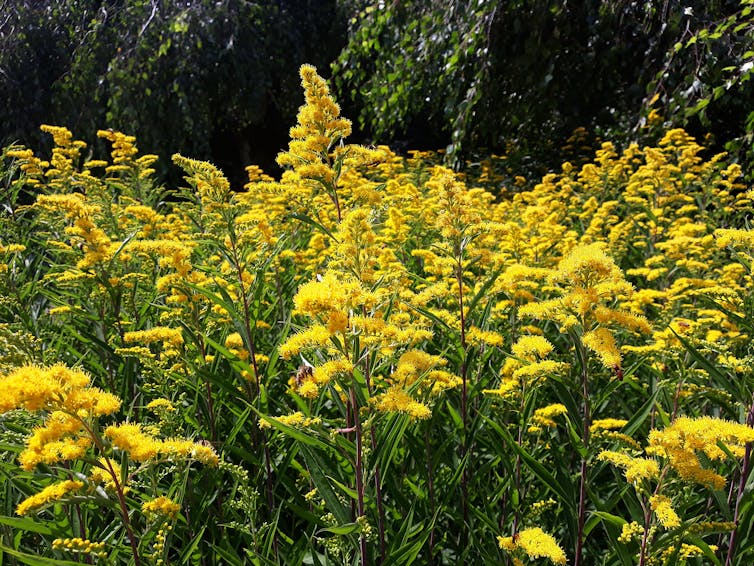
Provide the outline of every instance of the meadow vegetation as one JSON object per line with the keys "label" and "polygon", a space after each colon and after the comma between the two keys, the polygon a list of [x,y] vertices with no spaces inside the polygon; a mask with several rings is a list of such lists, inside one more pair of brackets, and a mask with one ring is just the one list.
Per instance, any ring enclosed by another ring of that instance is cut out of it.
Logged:
{"label": "meadow vegetation", "polygon": [[286,170],[278,180],[250,165],[244,190],[234,190],[219,168],[178,154],[171,159],[185,174],[181,188],[159,186],[155,179],[156,155],[140,154],[135,137],[109,129],[98,132],[113,147],[109,159],[98,160],[63,126],[41,126],[55,142],[49,157],[16,145],[2,151],[0,249],[0,559],[4,564],[362,564],[748,565],[754,562],[751,447],[754,440],[753,296],[754,233],[749,228],[754,196],[742,182],[740,167],[721,154],[713,155],[682,129],[667,130],[649,146],[602,144],[590,162],[563,166],[539,180],[519,178],[503,156],[490,156],[459,174],[441,165],[436,154],[349,145],[351,127],[313,66],[300,68],[305,99],[278,163]]}

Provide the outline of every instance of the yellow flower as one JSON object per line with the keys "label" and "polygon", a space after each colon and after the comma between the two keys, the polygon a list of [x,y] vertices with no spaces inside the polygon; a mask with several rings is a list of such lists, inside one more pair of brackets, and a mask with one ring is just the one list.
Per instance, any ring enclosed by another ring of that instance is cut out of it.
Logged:
{"label": "yellow flower", "polygon": [[426,419],[431,416],[431,410],[425,405],[412,398],[406,391],[399,387],[391,387],[385,393],[377,395],[370,400],[377,410],[383,412],[400,412],[408,415],[413,418]]}
{"label": "yellow flower", "polygon": [[276,417],[262,417],[259,423],[259,428],[269,428],[272,426],[269,421],[275,421],[291,427],[300,427],[305,428],[321,424],[321,419],[317,417],[306,417],[302,412],[298,411],[288,415],[284,415]]}
{"label": "yellow flower", "polygon": [[294,298],[295,314],[305,314],[313,318],[327,319],[331,313],[336,312],[346,313],[351,309],[362,304],[361,298],[365,295],[358,281],[341,277],[335,271],[328,271],[320,278],[306,283],[299,288]]}
{"label": "yellow flower", "polygon": [[165,496],[160,496],[155,499],[142,504],[142,512],[150,518],[154,518],[158,516],[164,516],[174,520],[180,510],[180,505],[174,502],[169,498]]}
{"label": "yellow flower", "polygon": [[134,461],[141,462],[147,461],[156,458],[162,446],[162,442],[149,434],[144,433],[140,424],[130,423],[125,423],[120,425],[110,425],[105,431],[105,437],[111,441],[114,447],[127,452]]}
{"label": "yellow flower", "polygon": [[650,506],[657,516],[658,519],[663,526],[667,528],[674,528],[680,526],[681,522],[680,519],[674,510],[671,501],[668,497],[661,495],[653,495],[650,499]]}
{"label": "yellow flower", "polygon": [[723,444],[731,454],[738,458],[743,457],[746,444],[754,441],[754,428],[741,424],[713,417],[702,417],[696,418],[680,417],[664,430],[651,430],[649,437],[649,449],[666,456],[674,470],[685,480],[712,486],[715,490],[725,486],[725,478],[714,471],[703,466],[698,453],[703,453],[710,461],[719,461],[728,458],[726,452],[720,448],[719,444]]}
{"label": "yellow flower", "polygon": [[620,270],[613,260],[606,254],[601,242],[574,248],[569,255],[561,260],[556,270],[551,276],[552,282],[563,282],[567,287],[582,288],[590,288],[611,283],[619,283],[623,281],[623,276]]}
{"label": "yellow flower", "polygon": [[499,347],[503,345],[504,339],[502,335],[496,332],[482,330],[476,327],[470,327],[467,331],[466,336],[468,343],[475,346],[486,345]]}
{"label": "yellow flower", "polygon": [[620,368],[621,364],[621,356],[612,333],[609,329],[603,327],[599,327],[584,334],[582,339],[585,346],[597,354],[605,367],[612,369]]}
{"label": "yellow flower", "polygon": [[50,503],[61,500],[69,494],[80,490],[84,487],[84,483],[80,481],[68,480],[55,483],[48,486],[41,491],[29,497],[20,503],[16,509],[16,513],[23,516],[44,506]]}
{"label": "yellow flower", "polygon": [[156,413],[171,412],[175,412],[175,408],[172,403],[172,402],[167,399],[163,398],[155,399],[147,404],[146,408]]}
{"label": "yellow flower", "polygon": [[552,404],[534,411],[533,420],[537,425],[543,426],[552,427],[558,426],[557,425],[553,418],[567,413],[567,410],[565,406],[561,404]]}
{"label": "yellow flower", "polygon": [[618,538],[617,541],[625,544],[628,543],[632,540],[639,537],[643,533],[644,529],[642,525],[635,521],[627,523],[623,524],[621,533]]}
{"label": "yellow flower", "polygon": [[125,333],[123,339],[125,343],[133,343],[150,344],[156,342],[160,342],[173,347],[177,347],[183,344],[183,337],[181,329],[177,328],[161,327],[154,327],[150,329],[138,331],[130,331]]}
{"label": "yellow flower", "polygon": [[104,558],[108,555],[103,551],[105,547],[105,542],[93,542],[87,539],[82,539],[78,537],[73,538],[57,539],[53,539],[52,546],[54,550],[66,550],[86,554],[96,554],[98,558]]}
{"label": "yellow flower", "polygon": [[543,358],[553,351],[553,345],[547,339],[542,336],[524,335],[512,346],[512,351],[515,356],[533,361],[536,357]]}
{"label": "yellow flower", "polygon": [[599,430],[611,430],[623,428],[629,421],[622,419],[607,418],[605,419],[600,419],[594,420],[590,426],[590,432],[594,433]]}
{"label": "yellow flower", "polygon": [[563,565],[567,563],[566,555],[555,539],[550,535],[546,533],[538,527],[523,530],[512,537],[505,537],[497,536],[499,547],[509,552],[522,551],[530,558],[534,559],[541,558],[547,558],[554,564],[559,565]]}
{"label": "yellow flower", "polygon": [[289,359],[303,350],[309,348],[327,346],[330,342],[331,334],[325,326],[321,325],[314,325],[301,332],[295,334],[289,337],[284,344],[279,347],[279,354],[285,359]]}
{"label": "yellow flower", "polygon": [[658,477],[660,473],[659,465],[654,459],[633,457],[620,452],[603,450],[598,456],[598,460],[609,462],[624,469],[626,480],[630,483],[637,484],[644,480],[650,480]]}

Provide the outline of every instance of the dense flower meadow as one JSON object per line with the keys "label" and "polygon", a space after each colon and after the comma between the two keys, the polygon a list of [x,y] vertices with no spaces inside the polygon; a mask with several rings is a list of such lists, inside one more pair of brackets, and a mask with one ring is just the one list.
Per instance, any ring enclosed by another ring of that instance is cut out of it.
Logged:
{"label": "dense flower meadow", "polygon": [[669,130],[651,147],[601,145],[592,162],[578,166],[569,163],[535,183],[514,176],[503,157],[492,157],[457,175],[427,152],[400,158],[388,148],[347,145],[351,127],[313,67],[301,67],[306,102],[277,161],[286,169],[279,181],[250,165],[244,190],[234,190],[215,166],[175,154],[172,161],[186,173],[184,188],[158,186],[152,167],[158,156],[139,154],[134,137],[107,129],[98,133],[112,148],[109,160],[99,160],[64,127],[42,126],[55,142],[49,158],[17,145],[3,150],[0,240],[0,563],[38,565],[397,564],[748,565],[754,562],[751,447],[754,440],[752,218],[754,194],[742,184],[740,167],[708,152],[683,130]]}

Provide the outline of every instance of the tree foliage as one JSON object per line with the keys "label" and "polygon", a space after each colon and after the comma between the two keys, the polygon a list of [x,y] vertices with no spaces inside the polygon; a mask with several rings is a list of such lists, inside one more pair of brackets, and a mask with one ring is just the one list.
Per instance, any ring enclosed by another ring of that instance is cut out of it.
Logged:
{"label": "tree foliage", "polygon": [[754,29],[751,0],[670,0],[661,3],[602,0],[568,3],[557,0],[506,1],[268,0],[132,0],[0,0],[0,141],[40,145],[39,123],[65,123],[83,137],[92,138],[99,127],[110,127],[136,134],[144,150],[162,153],[184,152],[219,163],[237,183],[248,162],[270,166],[302,101],[292,69],[307,61],[324,70],[332,63],[338,97],[349,115],[358,117],[357,133],[376,142],[432,148],[447,147],[454,166],[481,149],[520,155],[549,167],[561,159],[564,142],[581,126],[596,137],[631,141],[650,131],[645,125],[685,126],[697,134],[711,132],[721,147],[726,144],[744,164],[754,158],[749,149],[754,120],[750,111]]}
{"label": "tree foliage", "polygon": [[723,2],[713,11],[696,11],[688,6],[682,10],[683,29],[673,46],[667,52],[663,66],[648,86],[644,111],[648,114],[654,110],[672,122],[682,124],[695,123],[718,136],[717,141],[751,168],[754,157],[752,142],[754,131],[754,111],[750,110],[754,92],[750,80],[754,66],[754,1],[743,0],[739,2]]}
{"label": "tree foliage", "polygon": [[[691,92],[699,91],[697,76],[707,76],[711,88],[720,85],[719,74],[731,58],[719,53],[727,47],[730,55],[741,51],[736,39],[748,31],[730,23],[725,44],[710,47],[704,57],[673,57],[678,40],[699,36],[693,33],[729,16],[738,9],[739,2],[668,1],[663,3],[596,0],[573,4],[552,0],[525,2],[455,0],[451,2],[364,2],[359,15],[350,21],[349,43],[336,64],[341,97],[351,96],[351,103],[360,113],[360,124],[376,137],[415,136],[414,124],[427,122],[433,143],[446,140],[453,162],[482,147],[501,151],[511,142],[527,154],[556,156],[560,145],[578,126],[612,138],[636,135],[648,93],[660,83],[676,95],[695,85]],[[676,123],[685,122],[689,112],[670,115]],[[726,123],[714,126],[721,132],[737,119],[730,116]]]}
{"label": "tree foliage", "polygon": [[180,151],[206,158],[219,158],[227,168],[238,170],[253,160],[270,161],[274,154],[259,154],[267,146],[278,147],[287,138],[277,125],[291,122],[301,101],[297,80],[288,70],[308,61],[325,66],[338,54],[342,32],[335,0],[322,1],[298,0],[251,2],[244,0],[168,0],[30,1],[6,2],[0,36],[0,117],[5,141],[35,142],[39,123],[67,123],[82,135],[91,137],[103,125],[137,134],[144,149],[166,153]]}

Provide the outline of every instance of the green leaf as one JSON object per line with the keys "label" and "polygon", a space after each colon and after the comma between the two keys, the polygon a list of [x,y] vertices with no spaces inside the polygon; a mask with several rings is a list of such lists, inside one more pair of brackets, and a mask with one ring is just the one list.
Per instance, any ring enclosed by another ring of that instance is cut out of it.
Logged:
{"label": "green leaf", "polygon": [[645,403],[636,411],[634,415],[622,429],[623,433],[630,436],[634,434],[643,424],[650,415],[655,404],[657,395],[660,390],[656,389]]}
{"label": "green leaf", "polygon": [[332,238],[333,241],[337,243],[338,241],[334,234],[324,226],[310,217],[305,215],[299,214],[292,214],[291,217],[304,223],[310,225],[314,227],[321,232]]}
{"label": "green leaf", "polygon": [[0,516],[0,523],[11,527],[15,529],[20,530],[37,533],[44,535],[51,535],[53,532],[51,528],[47,525],[33,520],[29,518]]}
{"label": "green leaf", "polygon": [[340,501],[330,484],[327,475],[335,475],[331,467],[331,462],[323,458],[321,454],[314,450],[308,445],[302,444],[300,448],[313,482],[319,493],[325,501],[327,509],[334,514],[339,523],[344,524],[348,522],[350,513]]}
{"label": "green leaf", "polygon": [[574,513],[576,509],[576,503],[575,490],[572,486],[566,485],[557,480],[536,458],[516,442],[509,432],[495,422],[490,419],[483,417],[486,422],[504,439],[507,448],[511,449],[518,454],[526,465],[544,484],[548,488],[557,494],[561,499],[563,504],[569,507]]}
{"label": "green leaf", "polygon": [[[611,524],[620,528],[628,522],[621,517],[616,515],[601,511],[594,511],[592,514],[599,519],[603,521]],[[584,535],[588,534],[587,530]]]}
{"label": "green leaf", "polygon": [[184,564],[188,563],[189,558],[197,548],[202,541],[202,537],[207,527],[203,526],[190,542],[183,550],[181,554],[180,563]]}
{"label": "green leaf", "polygon": [[384,422],[380,422],[378,430],[387,431],[386,436],[380,438],[375,451],[372,456],[372,460],[374,464],[370,474],[374,474],[378,466],[381,474],[381,481],[384,482],[391,464],[399,453],[401,441],[410,423],[410,416],[397,413],[393,413],[388,415]]}
{"label": "green leaf", "polygon": [[331,533],[335,535],[346,535],[361,531],[360,530],[360,525],[357,523],[349,523],[339,526],[327,527],[320,529],[320,532],[327,532]]}
{"label": "green leaf", "polygon": [[65,560],[44,557],[27,554],[14,550],[0,543],[0,550],[16,558],[24,564],[31,566],[80,566],[81,562],[76,562]]}

